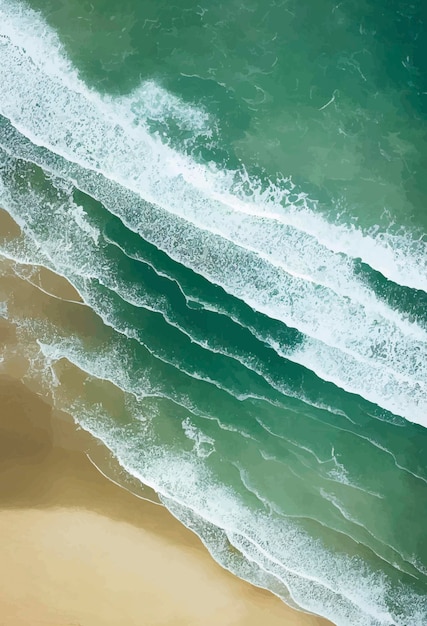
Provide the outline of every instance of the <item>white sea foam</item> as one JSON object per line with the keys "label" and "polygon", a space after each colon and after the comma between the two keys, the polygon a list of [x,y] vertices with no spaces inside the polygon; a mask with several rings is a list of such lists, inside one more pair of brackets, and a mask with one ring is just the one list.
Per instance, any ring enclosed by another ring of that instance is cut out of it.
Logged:
{"label": "white sea foam", "polygon": [[[292,521],[253,511],[241,502],[239,495],[230,489],[215,483],[205,467],[183,455],[156,447],[148,449],[141,455],[142,444],[130,450],[126,434],[110,424],[109,416],[96,409],[75,405],[69,408],[81,425],[103,440],[113,451],[125,469],[156,490],[174,515],[198,534],[221,564],[240,576],[269,589],[295,606],[323,615],[341,626],[403,626],[410,622],[415,626],[422,626],[426,600],[416,595],[402,585],[395,614],[387,606],[391,590],[385,577],[375,573],[360,561],[338,554],[333,555],[325,549],[320,541],[313,540]],[[232,552],[222,550],[221,533],[244,555],[245,559],[232,558]]]}
{"label": "white sea foam", "polygon": [[92,240],[96,246],[98,245],[100,234],[99,230],[88,223],[86,213],[82,207],[73,203],[71,207],[71,213],[74,220],[81,230],[87,234]]}
{"label": "white sea foam", "polygon": [[7,301],[0,301],[0,317],[6,319],[8,318],[8,305]]}
{"label": "white sea foam", "polygon": [[182,423],[182,427],[187,437],[194,442],[194,449],[198,457],[202,458],[206,458],[211,455],[215,448],[215,443],[214,439],[205,434],[191,422],[190,418],[186,418]]}
{"label": "white sea foam", "polygon": [[[44,208],[45,216],[50,228],[45,228],[43,235],[32,231],[32,221],[28,214],[28,207],[35,209],[36,217],[40,214],[38,208],[42,206],[42,199],[33,193],[19,195],[19,203],[14,203],[4,194],[2,198],[4,206],[8,206],[16,220],[26,225],[26,238],[2,248],[2,254],[19,263],[42,265],[54,270],[69,280],[78,291],[84,302],[97,312],[105,324],[129,339],[134,339],[146,350],[160,361],[173,366],[179,371],[194,379],[213,385],[218,389],[241,401],[247,399],[256,398],[268,403],[273,403],[268,397],[258,396],[233,390],[193,369],[189,369],[189,363],[185,366],[178,360],[151,348],[147,337],[115,314],[114,303],[111,299],[112,294],[117,294],[122,300],[140,308],[160,313],[167,323],[186,335],[191,340],[193,352],[197,345],[214,355],[219,355],[231,359],[267,380],[279,393],[286,395],[295,395],[291,388],[283,384],[277,385],[264,374],[261,364],[221,348],[213,349],[206,340],[197,340],[192,334],[170,320],[168,313],[168,304],[160,297],[153,301],[141,288],[129,283],[125,284],[116,276],[109,260],[98,247],[99,231],[91,226],[86,220],[82,222],[83,209],[75,204],[70,197],[66,201],[59,195],[57,203]],[[112,291],[111,295],[107,292],[102,295],[90,281],[94,278]],[[23,206],[27,220],[20,216],[19,211]],[[35,244],[31,250],[30,235]],[[91,247],[91,239],[97,248]],[[97,232],[94,242],[93,231]],[[69,220],[70,215],[76,224]],[[209,356],[205,353],[204,360]]]}
{"label": "white sea foam", "polygon": [[[233,188],[232,173],[214,171],[195,164],[149,135],[142,124],[136,129],[124,115],[123,102],[107,101],[85,87],[61,55],[59,43],[51,32],[37,30],[38,18],[34,17],[29,36],[23,41],[27,18],[12,12],[6,3],[2,45],[5,93],[0,108],[16,127],[38,145],[43,145],[73,162],[104,175],[141,195],[144,199],[161,206],[155,226],[146,222],[148,216],[133,216],[132,227],[171,255],[245,301],[255,309],[300,330],[309,338],[294,359],[347,390],[359,394],[391,411],[422,423],[425,417],[426,331],[383,304],[352,275],[350,261],[319,244],[318,239],[277,220],[276,214],[269,214],[272,193],[249,203],[223,190]],[[297,207],[287,206],[287,215],[294,215]],[[128,212],[122,212],[122,219],[129,221]],[[68,112],[59,118],[57,110]],[[186,220],[187,227],[179,222],[179,218]]]}
{"label": "white sea foam", "polygon": [[[348,354],[327,347],[316,341],[306,340],[304,346],[294,353],[282,350],[280,346],[272,344],[276,351],[287,358],[308,366],[321,376],[354,393],[358,393],[392,411],[404,415],[410,420],[424,422],[423,405],[425,394],[422,381],[422,368],[424,345],[418,345],[418,356],[416,343],[411,350],[411,341],[399,345],[398,338],[393,341],[394,336],[390,335],[387,345],[383,339],[379,351],[380,361],[371,360],[371,365],[376,370],[374,375],[367,376],[366,364]],[[392,373],[385,363],[389,355],[393,358],[396,347],[402,361],[404,369],[416,372],[418,380],[411,380],[411,376]],[[219,284],[224,286],[224,271],[212,262],[207,277],[212,279],[212,273]],[[171,238],[171,256],[175,253],[178,234],[174,236],[171,232],[175,224],[169,223],[168,235],[164,236],[166,241]],[[240,284],[245,290],[244,278],[248,263],[242,263],[243,271]],[[373,352],[377,349],[377,344],[367,343],[364,348]],[[266,302],[265,310],[270,312],[274,301],[274,296],[270,302]],[[234,258],[235,265],[240,249],[229,251]],[[360,340],[360,336],[349,335],[349,341]],[[383,335],[385,330],[375,326],[373,330]],[[409,391],[407,401],[402,401],[406,387]],[[344,330],[348,330],[349,322],[354,324],[353,318],[344,325]],[[233,267],[236,274],[242,273],[241,268]],[[75,267],[68,269],[74,273],[80,271]],[[25,226],[25,220],[18,218],[21,224]],[[57,246],[58,252],[63,252],[62,246]],[[411,359],[411,351],[415,357],[415,364]],[[60,264],[61,258],[57,256],[56,263]],[[207,270],[203,268],[198,271],[203,274]],[[391,391],[391,395],[388,395],[386,384]],[[395,379],[402,384],[395,386]],[[253,297],[253,292],[249,291],[249,298]],[[259,303],[255,302],[253,307],[259,307]],[[191,235],[189,227],[187,227],[187,234]],[[166,231],[160,231],[157,235],[161,235]],[[256,264],[252,271],[256,274]],[[382,355],[385,346],[388,350]],[[70,260],[63,256],[64,261]],[[192,257],[188,260],[190,265]]]}
{"label": "white sea foam", "polygon": [[[422,380],[422,371],[410,358],[412,353],[418,361],[422,360],[410,340],[400,346],[397,339],[388,346],[385,356],[398,349],[405,359],[407,373],[396,373],[384,365],[384,358],[378,361],[373,360],[369,363],[316,340],[306,338],[302,345],[294,349],[284,349],[270,340],[271,344],[280,356],[309,368],[325,380],[331,381],[350,392],[357,393],[391,411],[403,415],[413,421],[424,423],[425,386]],[[82,208],[77,206],[72,199],[65,197],[65,201],[58,199],[58,206],[51,205],[49,218],[48,208],[44,208],[44,216],[48,223],[53,225],[59,216],[63,217],[56,229],[46,228],[42,239],[33,233],[38,248],[42,248],[50,261],[50,266],[69,278],[75,285],[76,277],[83,278],[85,282],[92,277],[116,291],[122,298],[137,306],[144,305],[144,300],[133,288],[121,284],[109,262],[91,243],[97,244],[99,233],[82,218]],[[33,192],[21,192],[20,201],[15,203],[4,189],[2,196],[2,204],[9,209],[17,221],[31,233],[31,222],[42,214],[37,208],[43,205],[43,199]],[[87,290],[85,298],[102,316],[105,321],[111,317],[110,304],[106,310],[100,297]],[[243,365],[263,376],[279,392],[287,394],[289,389],[276,383],[257,366],[240,357],[226,355],[237,359]],[[212,264],[211,273],[215,272],[218,283],[222,283],[224,271]],[[148,309],[161,311],[161,301],[152,301],[145,304]],[[129,336],[138,337],[134,332],[124,327],[120,330]],[[374,350],[376,344],[366,345],[367,349]],[[416,371],[417,378],[411,379],[411,371]],[[73,223],[67,222],[67,214],[71,217]],[[117,326],[117,322],[108,321],[110,325]],[[76,226],[81,228],[80,234],[75,231]],[[208,348],[207,344],[198,343],[201,347]],[[245,286],[242,276],[241,283],[244,290]],[[349,341],[355,341],[350,334]],[[188,372],[192,377],[196,372]],[[235,272],[242,272],[235,267]],[[246,262],[244,272],[248,269]],[[211,379],[214,384],[219,384]]]}
{"label": "white sea foam", "polygon": [[[418,422],[425,418],[424,355],[425,330],[384,305],[352,275],[351,257],[360,258],[400,284],[427,289],[423,243],[385,234],[374,237],[355,229],[331,225],[309,209],[302,195],[298,206],[286,201],[288,189],[271,189],[264,194],[253,187],[252,198],[245,198],[233,174],[202,167],[166,147],[147,133],[143,118],[157,115],[150,103],[135,112],[126,100],[103,99],[85,87],[64,57],[57,39],[35,14],[5,0],[0,10],[0,71],[3,94],[0,109],[26,137],[86,169],[100,173],[161,207],[155,225],[143,222],[152,214],[121,212],[123,221],[180,261],[244,300],[254,308],[301,330],[307,338],[301,347],[286,356],[318,372],[322,377]],[[145,447],[143,438],[133,440],[101,408],[77,402],[67,407],[86,428],[105,441],[127,470],[159,491],[174,514],[199,533],[220,562],[243,577],[267,587],[294,604],[328,617],[341,625],[362,626],[422,626],[426,613],[425,601],[401,586],[395,614],[388,606],[391,592],[387,581],[359,561],[328,552],[319,541],[312,540],[292,522],[256,513],[246,507],[235,492],[216,484],[199,460],[158,447]],[[149,379],[139,378],[137,388],[129,376],[130,367],[121,351],[95,351],[89,363],[86,350],[71,341],[39,341],[48,366],[64,356],[95,376],[114,382],[136,397],[160,393]],[[142,99],[165,98],[157,117],[171,115],[196,132],[205,133],[206,119],[148,83]],[[91,259],[83,258],[68,271],[65,264],[67,248],[49,249],[47,240],[39,241],[41,259],[48,252],[45,263],[87,279],[96,274]],[[69,216],[96,246],[100,234],[79,209]],[[221,545],[221,536],[238,548],[247,560],[233,559]],[[190,419],[183,429],[197,445],[201,440]],[[25,214],[19,223],[27,225]]]}
{"label": "white sea foam", "polygon": [[126,118],[135,127],[145,123],[147,119],[162,122],[170,117],[182,131],[191,131],[193,135],[209,138],[216,132],[215,122],[209,114],[202,109],[184,102],[161,87],[152,80],[146,80],[129,95],[115,98],[109,101],[118,114]]}
{"label": "white sea foam", "polygon": [[[73,161],[100,172],[141,194],[145,199],[158,204],[165,210],[189,220],[200,228],[218,234],[258,254],[293,277],[324,286],[342,296],[349,296],[387,317],[393,314],[352,276],[351,263],[330,252],[330,245],[321,244],[312,232],[307,238],[307,229],[302,227],[306,222],[312,224],[322,218],[287,201],[289,189],[268,191],[262,194],[253,187],[251,203],[240,198],[233,173],[214,170],[196,164],[183,155],[171,150],[148,134],[143,122],[135,129],[135,116],[126,100],[102,99],[84,86],[63,56],[56,36],[44,26],[38,37],[36,25],[41,20],[33,15],[29,36],[25,36],[28,18],[18,13],[15,6],[8,3],[4,15],[4,34],[5,64],[12,63],[7,72],[17,63],[21,75],[34,73],[34,63],[39,70],[39,84],[33,81],[34,93],[25,80],[25,93],[31,92],[31,100],[43,105],[43,117],[23,108],[24,94],[16,80],[5,91],[13,103],[4,98],[3,111],[36,144],[45,146]],[[158,95],[158,87],[149,82],[142,88],[147,102],[155,98],[170,99],[169,107],[182,116],[181,105],[174,96]],[[356,258],[363,254],[363,241],[369,237],[356,231],[356,243],[348,249],[336,245],[333,251],[352,256],[351,249],[357,247]],[[395,250],[402,254],[402,244],[392,247],[388,242],[383,257]],[[331,239],[340,240],[333,231],[338,228],[325,222],[322,231],[329,228]],[[69,115],[58,118],[55,112],[63,103]],[[404,257],[406,278],[412,257]],[[15,104],[18,99],[22,109],[17,112]],[[279,198],[286,200],[284,209],[280,203]],[[302,219],[297,223],[295,216],[300,214]],[[415,265],[419,268],[422,255]],[[80,119],[76,129],[74,119]],[[377,240],[374,245],[381,247]]]}
{"label": "white sea foam", "polygon": [[[382,233],[375,238],[354,228],[347,228],[330,224],[306,206],[304,194],[300,194],[300,200],[296,205],[287,199],[298,194],[288,184],[282,189],[273,186],[261,193],[246,175],[241,176],[241,183],[250,185],[251,199],[240,196],[234,173],[203,167],[160,144],[147,134],[144,122],[148,118],[163,118],[170,115],[195,132],[206,131],[212,124],[206,113],[182,102],[151,81],[147,81],[133,95],[114,100],[107,98],[102,99],[80,81],[76,72],[64,55],[58,38],[46,25],[41,18],[12,0],[7,0],[2,7],[2,42],[6,58],[4,68],[10,63],[20,63],[20,74],[13,73],[15,89],[19,90],[20,76],[25,86],[25,64],[18,62],[26,59],[35,74],[44,79],[36,91],[26,90],[32,102],[45,100],[49,90],[48,108],[43,107],[45,118],[54,119],[50,111],[65,98],[71,122],[79,118],[80,126],[73,129],[73,134],[83,128],[90,131],[87,137],[92,149],[73,150],[73,137],[67,134],[66,119],[57,119],[50,132],[40,135],[44,125],[41,119],[26,120],[24,111],[17,115],[3,102],[5,114],[22,126],[42,145],[51,140],[59,155],[66,146],[74,156],[71,161],[81,161],[84,166],[97,164],[101,170],[107,156],[102,145],[103,135],[95,136],[106,121],[115,125],[112,135],[117,140],[121,132],[135,137],[144,145],[146,158],[152,156],[162,176],[155,179],[157,185],[168,173],[171,181],[178,176],[186,179],[192,190],[199,190],[203,198],[211,202],[215,214],[215,201],[227,207],[231,233],[234,213],[241,217],[256,218],[256,225],[269,229],[268,221],[272,219],[275,233],[280,233],[282,226],[291,227],[297,231],[286,230],[287,237],[301,238],[302,233],[309,234],[321,244],[312,243],[313,251],[321,254],[320,261],[310,271],[319,270],[317,280],[328,280],[323,264],[332,272],[338,261],[335,256],[329,256],[327,250],[365,259],[373,267],[380,266],[380,270],[393,280],[392,271],[396,273],[395,281],[418,287],[427,285],[426,273],[422,271],[425,263],[425,246],[420,242]],[[137,150],[130,143],[128,154],[128,182],[132,185],[138,182],[134,168],[147,169],[145,160],[132,162],[129,155],[141,153],[141,144]],[[311,260],[304,257],[304,250],[297,250],[297,258],[290,261],[296,267],[295,274],[305,276]],[[98,122],[90,130],[87,116],[74,118],[73,108],[78,106],[80,114],[85,101],[87,115],[94,115]],[[329,282],[345,289],[346,280],[345,263]],[[163,207],[167,210],[178,210],[178,201]],[[152,181],[148,185],[136,191],[153,192]],[[148,200],[158,203],[160,194],[154,193]],[[117,174],[113,179],[120,177],[121,164],[116,160]],[[181,209],[194,210],[191,201]],[[116,148],[114,142],[107,146],[112,154]],[[207,221],[202,223],[207,227],[212,216],[205,216]],[[362,285],[358,285],[361,295],[366,296]],[[411,250],[416,253],[416,258],[407,255]],[[328,258],[334,258],[332,265],[328,266]],[[249,242],[253,243],[254,239],[249,231]],[[50,90],[53,81],[57,89]],[[77,96],[78,102],[70,101]],[[182,193],[189,191],[183,186]]]}

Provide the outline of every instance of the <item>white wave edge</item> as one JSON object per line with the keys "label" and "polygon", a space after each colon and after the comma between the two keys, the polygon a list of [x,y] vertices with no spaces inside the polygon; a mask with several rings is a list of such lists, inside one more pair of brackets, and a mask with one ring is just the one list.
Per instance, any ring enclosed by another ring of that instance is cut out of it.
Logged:
{"label": "white wave edge", "polygon": [[[269,342],[279,356],[309,368],[320,377],[333,383],[347,391],[360,395],[366,399],[394,413],[401,415],[407,419],[425,426],[425,414],[422,406],[423,388],[418,382],[403,377],[399,384],[399,375],[393,374],[392,378],[386,379],[387,370],[383,369],[382,364],[373,362],[374,372],[368,375],[366,365],[348,355],[343,355],[320,342],[306,338],[302,347],[292,351],[285,351],[278,345],[273,342]],[[76,277],[80,274],[83,279],[95,277],[105,284],[105,280],[95,272],[97,264],[84,262],[83,266],[79,271],[80,260],[75,267],[70,267],[70,249],[67,254],[64,263],[63,252],[64,248],[55,241],[49,244],[45,252],[52,262],[50,268],[65,276],[76,286]],[[22,207],[38,206],[42,200],[30,195],[26,198],[22,196],[19,203],[13,200],[3,186],[1,202],[22,228],[29,230],[28,226],[20,214]],[[93,235],[81,228],[79,246],[86,239],[86,246],[93,245]],[[76,227],[80,226],[75,215],[81,216],[74,203],[70,197],[70,214],[73,218]],[[41,242],[35,238],[36,246],[39,251],[48,241]],[[83,259],[87,258],[88,249],[84,249],[78,258]],[[209,280],[210,276],[199,270],[200,274],[204,275]],[[286,393],[286,389],[282,388],[276,390]],[[86,268],[90,268],[89,275]],[[221,278],[217,279],[221,285]]]}
{"label": "white wave edge", "polygon": [[[425,246],[420,242],[415,242],[404,237],[384,234],[379,239],[356,229],[331,224],[307,207],[298,210],[294,207],[282,208],[276,198],[285,199],[287,194],[277,188],[264,193],[264,197],[253,189],[257,202],[256,209],[254,204],[230,192],[233,172],[226,173],[197,165],[181,155],[161,146],[164,155],[163,164],[171,173],[182,175],[193,187],[210,191],[213,199],[217,199],[233,210],[245,215],[256,215],[289,225],[317,239],[319,243],[333,252],[360,258],[390,279],[407,286],[427,290],[427,274],[422,271]],[[4,0],[1,10],[2,23],[0,27],[3,38],[0,43],[11,42],[30,56],[32,64],[48,76],[52,77],[74,93],[82,95],[99,109],[114,124],[126,123],[132,132],[141,132],[144,140],[154,145],[153,138],[148,136],[142,124],[137,130],[132,124],[136,117],[129,108],[129,98],[118,99],[114,102],[110,99],[102,100],[94,91],[87,88],[80,80],[76,71],[67,59],[56,33],[48,27],[41,16],[13,0]],[[147,97],[151,87],[164,104],[164,110],[175,111],[177,116],[185,117],[183,104],[175,97],[161,89],[148,80],[141,88],[147,100],[153,100],[153,94]],[[186,104],[189,120],[196,119],[195,130],[204,123],[204,113]],[[404,251],[419,246],[419,253],[413,259]],[[273,203],[264,201],[266,196],[275,198]],[[161,147],[157,141],[157,150]],[[155,202],[156,197],[149,200]]]}
{"label": "white wave edge", "polygon": [[[257,215],[254,203],[244,203],[242,199],[226,191],[231,185],[232,172],[221,172],[197,165],[183,155],[171,150],[149,135],[142,126],[136,130],[129,121],[135,116],[127,109],[123,100],[102,99],[94,92],[88,89],[79,79],[77,73],[63,55],[62,48],[56,35],[43,22],[39,15],[33,14],[30,21],[28,11],[24,14],[16,3],[8,1],[3,9],[4,24],[2,26],[5,40],[13,42],[12,48],[16,51],[16,45],[24,54],[28,51],[32,62],[46,77],[53,78],[74,94],[81,96],[97,109],[99,115],[117,126],[121,124],[124,130],[134,134],[139,132],[139,137],[156,156],[155,161],[162,152],[162,168],[172,179],[180,176],[184,178],[192,188],[203,192],[201,198],[205,197],[206,191],[210,192],[212,201],[216,199],[241,215]],[[346,233],[347,242],[356,233],[356,242],[347,248],[335,244],[341,239],[335,231],[338,227],[328,223],[315,213],[306,209],[301,212],[301,218],[297,225],[294,220],[286,221],[290,215],[299,214],[299,210],[295,212],[295,207],[287,207],[285,215],[280,217],[259,197],[257,207],[263,207],[258,217],[272,219],[279,223],[285,223],[316,238],[316,234],[308,231],[305,225],[320,221],[322,225],[321,232],[330,229],[335,246],[325,246],[335,252],[342,252],[351,256],[351,249],[358,247],[354,258],[363,257],[363,247],[360,240],[371,240],[368,236],[352,228]],[[16,126],[38,145],[42,145],[44,140],[41,136],[33,135],[29,127],[25,128],[15,119]],[[391,247],[389,242],[382,251],[382,264],[392,250],[402,249],[402,245]],[[406,255],[404,261],[405,277],[408,277],[411,260]],[[162,99],[173,100],[175,108],[179,109],[176,97],[162,93]],[[158,202],[158,196],[147,197],[151,192],[145,187],[146,196],[151,202]],[[45,145],[61,155],[61,146]],[[336,280],[341,281],[338,272],[329,285],[331,289]],[[10,119],[14,119],[13,110],[5,113]],[[176,206],[172,203],[166,210],[176,210]],[[366,297],[363,288],[360,284],[357,289]],[[73,160],[73,155],[68,152],[66,158]],[[353,284],[352,290],[354,298],[357,292]],[[147,84],[143,89],[148,92],[151,88]],[[159,88],[150,82],[156,93]],[[347,275],[341,282],[345,286]],[[126,182],[122,180],[117,181],[126,186]],[[414,265],[418,268],[420,259]],[[24,88],[28,90],[27,80]],[[377,247],[379,241],[373,240]],[[74,160],[79,156],[74,153]],[[307,279],[307,274],[300,275]],[[127,182],[131,183],[132,175]],[[296,270],[295,277],[299,275]],[[49,112],[49,108],[43,108]],[[114,174],[110,178],[115,179]]]}
{"label": "white wave edge", "polygon": [[[323,580],[319,571],[316,577],[312,570],[302,572],[303,565],[297,555],[308,557],[302,559],[306,565],[319,561],[321,546],[299,534],[290,523],[287,529],[280,528],[277,537],[285,533],[288,543],[293,539],[302,544],[292,560],[295,564],[287,566],[270,554],[251,538],[249,534],[236,526],[237,520],[245,527],[260,529],[265,533],[271,531],[271,521],[262,515],[251,520],[252,513],[238,503],[238,498],[228,490],[212,483],[203,468],[192,463],[185,457],[175,457],[156,451],[148,463],[152,463],[150,476],[136,466],[132,459],[125,441],[121,444],[104,426],[103,433],[96,426],[98,419],[82,411],[79,417],[74,413],[75,420],[84,428],[103,441],[114,454],[126,471],[155,490],[172,513],[183,523],[198,534],[216,560],[226,569],[256,585],[268,589],[296,608],[328,618],[340,626],[407,626],[396,616],[392,616],[382,600],[386,583],[378,578],[374,581],[364,570],[357,572],[357,565],[341,562],[339,557],[334,557],[337,575],[336,588],[327,575]],[[215,538],[204,533],[186,520],[186,516],[179,512],[180,506],[203,524],[211,525],[225,534],[231,543],[241,551],[248,563],[255,565],[255,571],[248,573],[227,565],[222,557],[216,553]],[[409,592],[407,608],[414,618],[410,626],[423,626],[422,607],[418,607],[420,618],[416,616],[417,608],[412,603],[414,599],[421,603],[422,599],[413,596]],[[268,584],[273,579],[290,592],[291,603],[285,593],[276,591]],[[322,593],[332,592],[331,601],[323,604]],[[203,489],[203,504],[210,503],[205,509],[201,506],[199,484]],[[227,523],[218,517],[219,510],[226,512]],[[341,577],[344,567],[351,580],[344,581]],[[178,498],[184,484],[189,491]],[[327,561],[332,555],[324,553],[323,558]],[[300,577],[301,587],[296,584]],[[339,606],[343,600],[346,606]],[[103,424],[107,423],[107,419],[102,419]],[[320,595],[313,592],[316,588]],[[175,482],[177,490],[172,487]],[[219,508],[218,501],[223,502]]]}

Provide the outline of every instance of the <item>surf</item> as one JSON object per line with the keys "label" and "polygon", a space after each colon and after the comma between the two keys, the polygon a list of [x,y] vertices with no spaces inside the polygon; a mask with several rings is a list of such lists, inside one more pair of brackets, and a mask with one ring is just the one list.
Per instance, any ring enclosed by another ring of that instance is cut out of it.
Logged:
{"label": "surf", "polygon": [[[84,82],[66,54],[59,38],[38,13],[12,0],[4,0],[0,9],[0,204],[22,229],[19,237],[0,241],[0,253],[32,298],[12,293],[0,313],[15,324],[35,374],[42,375],[57,407],[106,444],[127,472],[155,490],[172,513],[199,536],[222,566],[255,584],[267,588],[293,606],[351,626],[422,625],[425,614],[425,554],[417,555],[422,539],[426,476],[424,459],[427,397],[427,321],[422,304],[427,288],[426,244],[419,230],[364,228],[321,213],[317,197],[286,175],[258,175],[242,161],[234,166],[198,155],[195,146],[206,145],[211,156],[223,145],[221,120],[198,103],[185,101],[151,78],[126,95],[103,95]],[[55,297],[32,281],[32,267],[46,267],[66,278],[79,294],[81,303]],[[116,413],[107,407],[110,390],[120,399]],[[329,115],[336,100],[317,109]]]}

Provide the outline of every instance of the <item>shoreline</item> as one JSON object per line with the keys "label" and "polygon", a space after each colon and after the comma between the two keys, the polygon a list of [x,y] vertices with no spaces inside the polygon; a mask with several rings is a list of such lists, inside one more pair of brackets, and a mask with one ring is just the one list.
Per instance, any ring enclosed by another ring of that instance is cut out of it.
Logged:
{"label": "shoreline", "polygon": [[[151,626],[168,624],[175,626],[283,626],[328,626],[327,620],[291,608],[270,592],[247,583],[218,565],[199,538],[156,501],[157,494],[123,471],[104,445],[75,424],[71,416],[52,408],[46,383],[32,371],[30,361],[35,355],[31,337],[18,331],[14,323],[0,316],[0,408],[0,563],[0,623],[12,626]],[[0,262],[0,295],[6,298],[8,314],[39,319],[49,310],[60,322],[63,303],[82,304],[80,295],[64,278],[42,267],[18,264],[18,275],[14,263],[3,258]],[[0,221],[6,236],[16,237],[20,228],[0,209]],[[85,383],[81,372],[74,370],[71,375],[75,392]],[[116,404],[116,393],[106,385],[106,402]],[[86,318],[82,317],[79,324],[87,331]]]}
{"label": "shoreline", "polygon": [[93,446],[93,437],[77,428],[69,419],[61,419],[42,398],[8,373],[1,373],[0,378],[0,403],[5,408],[0,423],[0,531],[2,538],[0,549],[0,621],[12,626],[36,625],[55,626],[120,626],[168,624],[187,626],[202,624],[209,626],[258,626],[261,620],[268,626],[327,626],[327,620],[291,609],[268,591],[252,586],[226,571],[217,564],[196,536],[173,517],[166,508],[146,501],[105,477],[83,451]]}

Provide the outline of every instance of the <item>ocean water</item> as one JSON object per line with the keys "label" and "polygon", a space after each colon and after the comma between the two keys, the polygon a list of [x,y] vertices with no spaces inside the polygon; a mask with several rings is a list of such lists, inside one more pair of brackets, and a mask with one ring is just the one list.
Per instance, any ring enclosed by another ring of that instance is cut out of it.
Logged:
{"label": "ocean water", "polygon": [[45,375],[58,406],[72,414],[77,423],[103,441],[127,472],[155,490],[172,513],[200,536],[215,559],[235,574],[272,591],[292,606],[327,617],[338,626],[421,626],[427,623],[427,175],[427,33],[422,2],[351,0],[184,2],[85,0],[0,0],[0,205],[22,229],[19,237],[0,236],[0,256],[23,280],[34,283],[35,267],[46,267],[67,278],[81,295],[83,304],[41,294],[37,303],[3,291],[0,310],[36,348],[31,357],[34,370]]}

